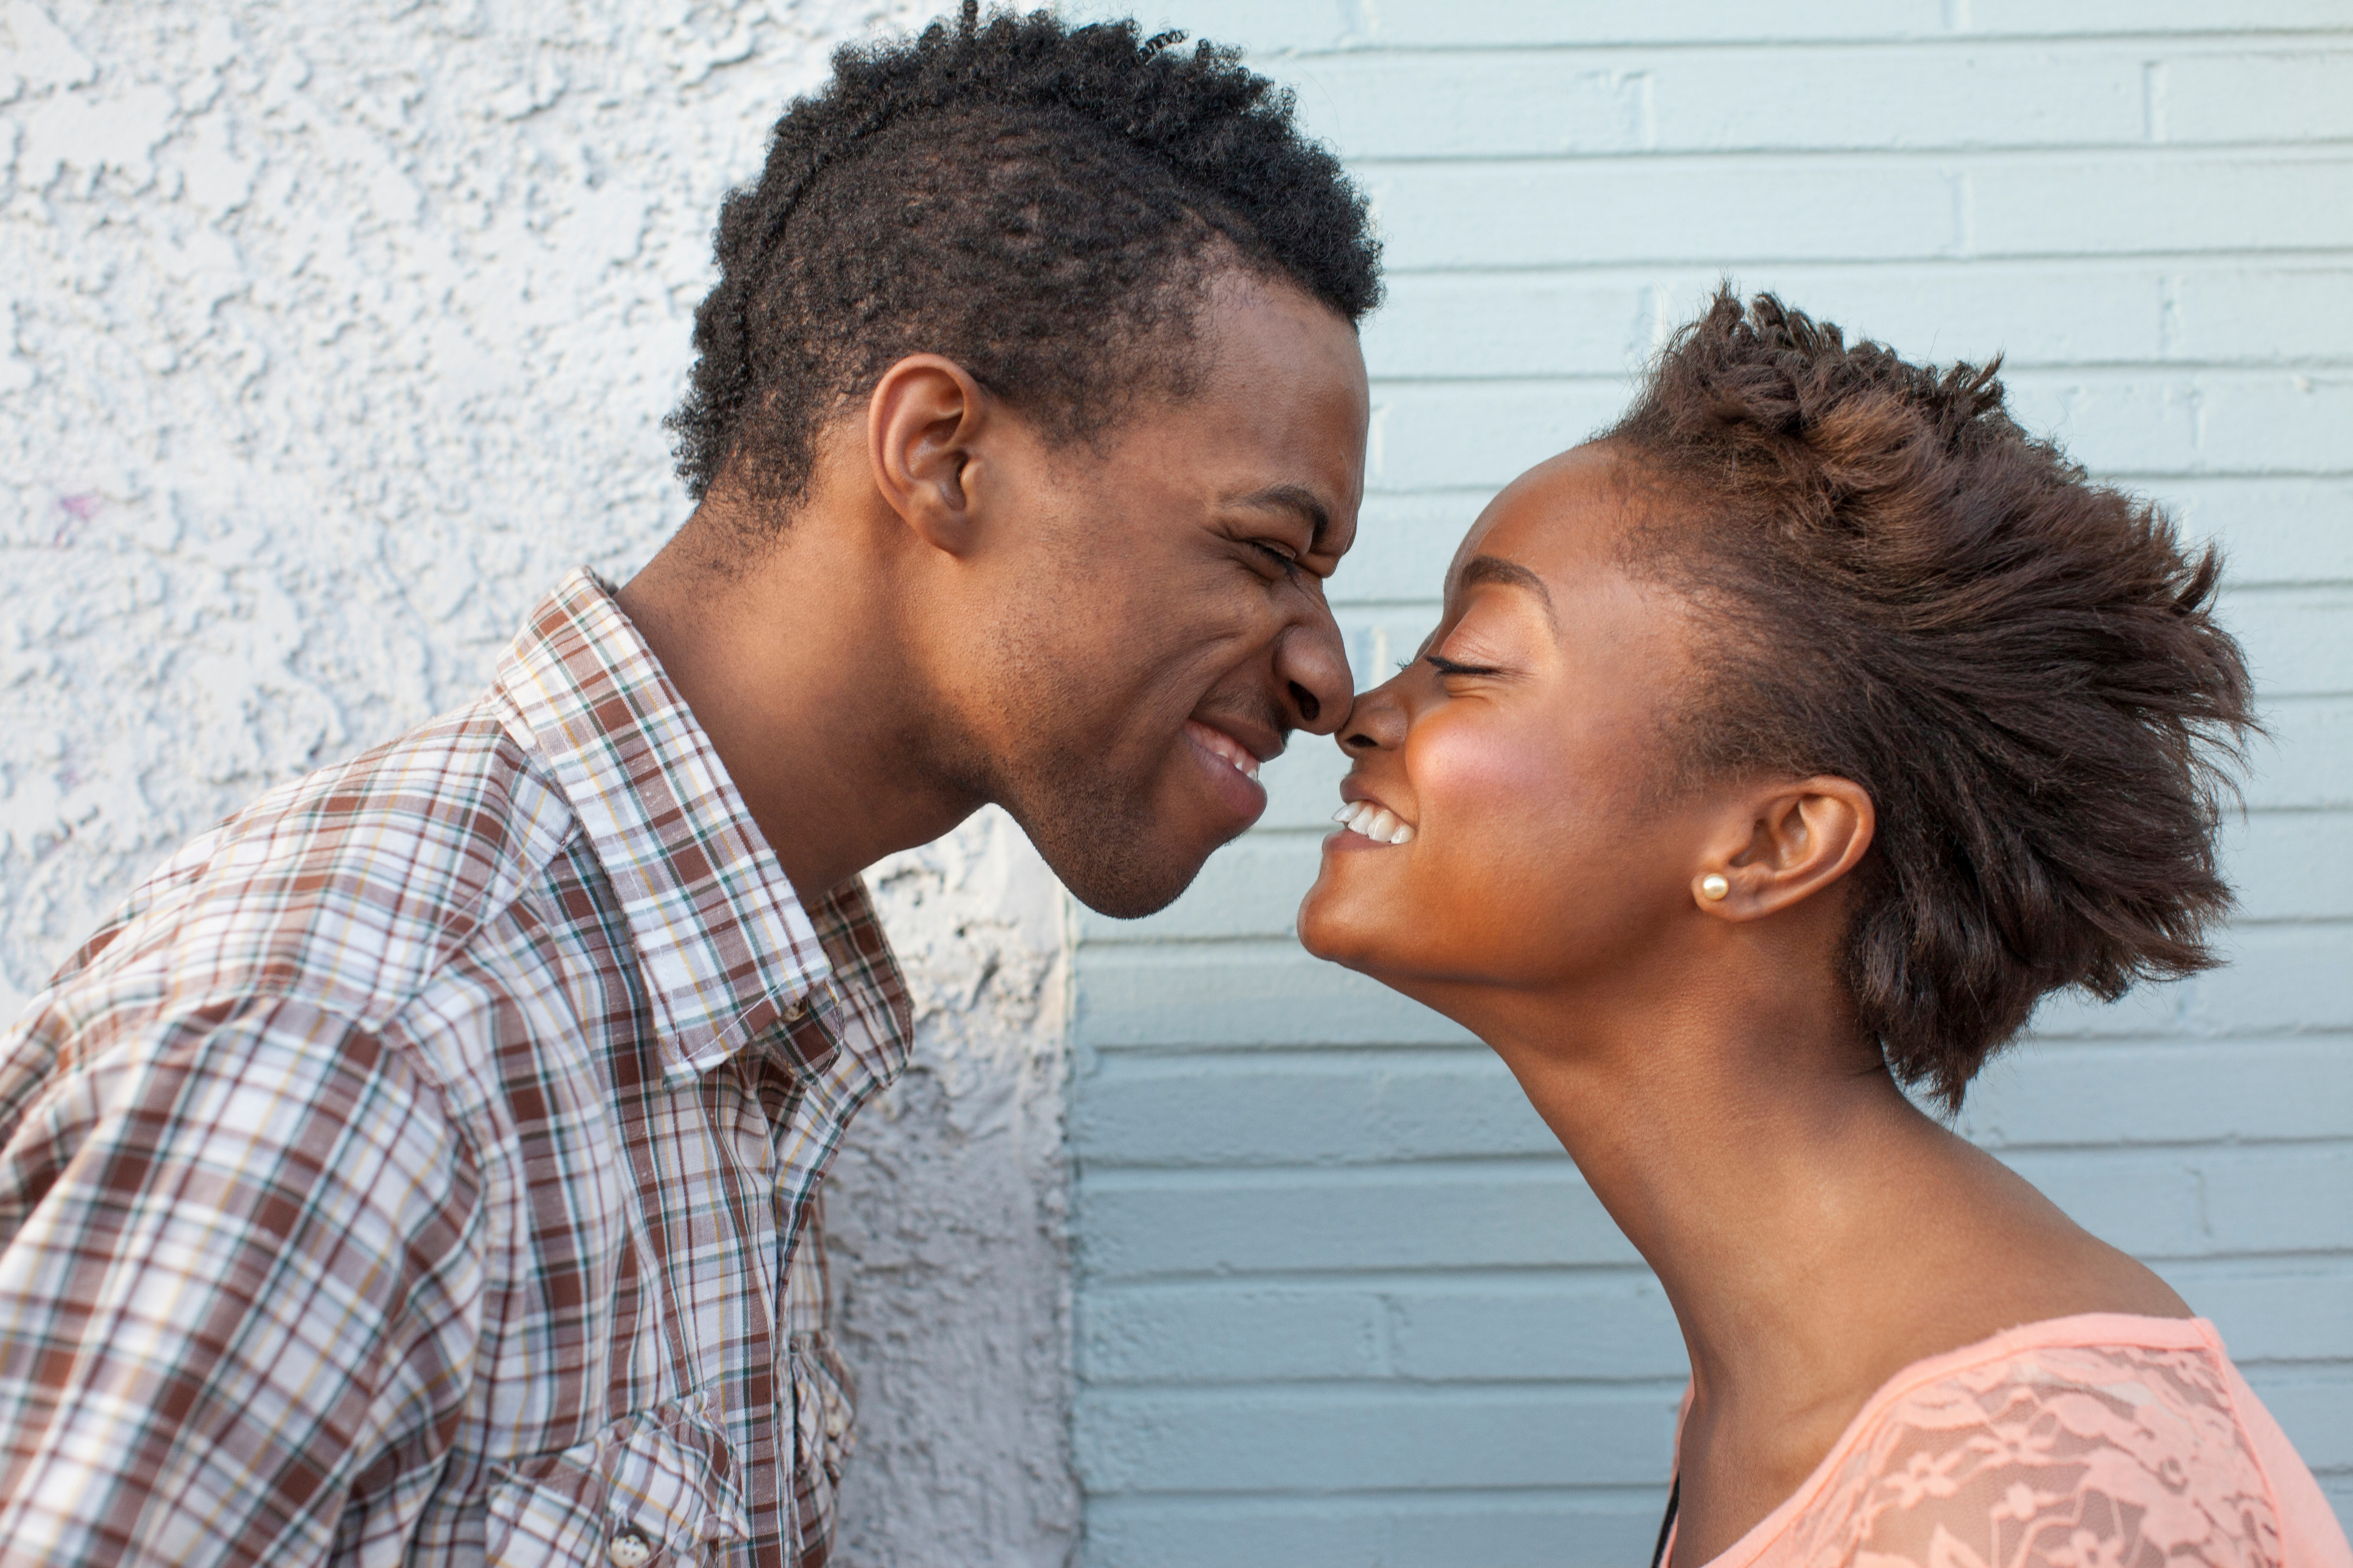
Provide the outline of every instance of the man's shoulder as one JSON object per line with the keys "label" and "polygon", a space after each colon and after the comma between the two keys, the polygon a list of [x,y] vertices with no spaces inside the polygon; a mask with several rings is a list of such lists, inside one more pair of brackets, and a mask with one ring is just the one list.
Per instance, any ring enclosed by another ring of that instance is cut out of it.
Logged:
{"label": "man's shoulder", "polygon": [[559,851],[576,826],[570,805],[508,730],[504,700],[495,690],[386,744],[274,789],[194,840],[151,875],[58,971],[47,1000],[70,1014],[87,1007],[178,1012],[259,995],[303,1002],[367,1030],[380,1029],[485,925],[497,919]]}

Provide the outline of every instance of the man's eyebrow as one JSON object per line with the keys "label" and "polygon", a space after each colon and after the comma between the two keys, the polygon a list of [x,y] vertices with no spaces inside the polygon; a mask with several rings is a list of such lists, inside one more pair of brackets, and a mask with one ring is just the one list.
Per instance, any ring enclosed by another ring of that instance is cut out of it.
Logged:
{"label": "man's eyebrow", "polygon": [[1232,504],[1247,507],[1275,508],[1293,511],[1303,518],[1311,526],[1311,552],[1322,544],[1330,528],[1331,520],[1328,509],[1313,491],[1296,484],[1283,483],[1275,485],[1236,498]]}
{"label": "man's eyebrow", "polygon": [[1558,631],[1558,622],[1548,589],[1543,581],[1535,572],[1514,562],[1490,555],[1480,555],[1464,564],[1456,584],[1458,591],[1484,584],[1515,586],[1532,592],[1555,631]]}

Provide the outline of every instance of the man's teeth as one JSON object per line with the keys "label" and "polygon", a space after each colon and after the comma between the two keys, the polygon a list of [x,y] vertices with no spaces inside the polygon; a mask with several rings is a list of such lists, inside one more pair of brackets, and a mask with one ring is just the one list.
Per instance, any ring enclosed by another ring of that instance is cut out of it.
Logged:
{"label": "man's teeth", "polygon": [[1334,814],[1333,819],[1353,831],[1384,844],[1401,845],[1410,841],[1416,830],[1410,826],[1403,823],[1390,812],[1369,802],[1359,802],[1344,805]]}
{"label": "man's teeth", "polygon": [[1209,749],[1237,771],[1255,781],[1259,776],[1261,762],[1245,747],[1223,735],[1215,735]]}

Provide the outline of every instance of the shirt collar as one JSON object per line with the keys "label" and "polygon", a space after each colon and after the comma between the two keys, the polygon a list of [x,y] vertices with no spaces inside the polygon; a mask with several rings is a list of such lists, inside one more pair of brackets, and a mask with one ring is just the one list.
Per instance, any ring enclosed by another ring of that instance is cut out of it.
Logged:
{"label": "shirt collar", "polygon": [[566,796],[620,903],[654,1007],[667,1075],[675,1079],[706,1072],[765,1029],[829,1004],[830,963],[806,910],[732,784],[714,749],[637,630],[594,573],[581,567],[538,605],[498,667],[497,682],[521,721],[519,742],[540,755]]}

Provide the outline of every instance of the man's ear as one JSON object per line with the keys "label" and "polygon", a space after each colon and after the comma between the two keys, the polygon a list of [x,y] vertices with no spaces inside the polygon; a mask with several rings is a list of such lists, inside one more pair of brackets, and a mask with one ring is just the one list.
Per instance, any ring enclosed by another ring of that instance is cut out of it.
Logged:
{"label": "man's ear", "polygon": [[1733,804],[1692,874],[1693,895],[1701,910],[1733,921],[1757,919],[1795,904],[1841,879],[1860,861],[1875,833],[1875,812],[1868,792],[1849,779],[1824,775],[1770,786]]}
{"label": "man's ear", "polygon": [[902,358],[883,373],[869,400],[866,443],[871,477],[881,497],[924,542],[952,554],[964,554],[972,545],[975,499],[980,462],[979,439],[993,413],[989,396],[963,367],[939,354],[923,353]]}

